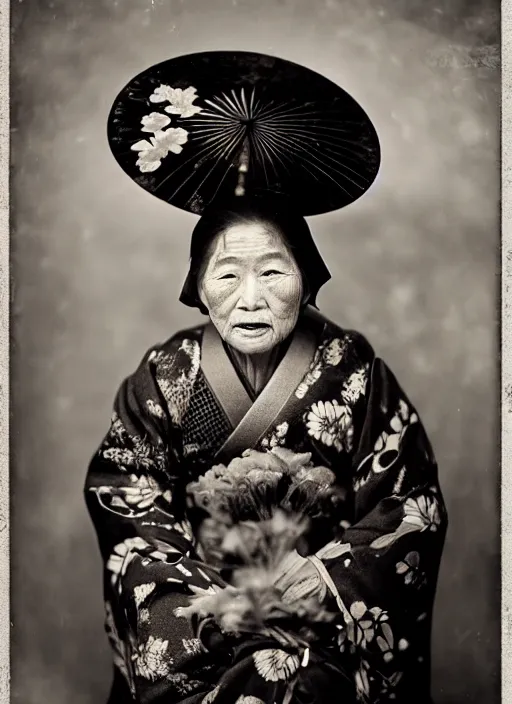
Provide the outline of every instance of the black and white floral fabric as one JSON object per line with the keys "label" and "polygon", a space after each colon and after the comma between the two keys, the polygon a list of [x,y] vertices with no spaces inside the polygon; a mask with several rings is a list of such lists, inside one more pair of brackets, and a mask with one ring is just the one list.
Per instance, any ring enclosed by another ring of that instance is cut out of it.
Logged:
{"label": "black and white floral fabric", "polygon": [[[311,452],[314,465],[329,466],[347,493],[342,550],[335,554],[320,551],[315,558],[337,616],[321,650],[301,658],[278,643],[251,639],[224,651],[205,652],[193,624],[173,613],[194,595],[212,592],[224,583],[216,571],[202,561],[196,547],[194,518],[187,513],[184,486],[214,465],[214,454],[232,430],[203,376],[201,368],[202,327],[180,333],[147,353],[137,370],[120,386],[109,431],[91,462],[85,488],[87,504],[97,532],[105,570],[106,631],[111,644],[116,675],[110,703],[171,704],[294,704],[344,702],[423,704],[430,702],[430,634],[433,602],[447,522],[435,458],[417,412],[389,369],[361,335],[326,322],[309,370],[256,449],[263,451],[282,446],[297,452]],[[173,107],[193,110],[193,95],[162,95]]]}

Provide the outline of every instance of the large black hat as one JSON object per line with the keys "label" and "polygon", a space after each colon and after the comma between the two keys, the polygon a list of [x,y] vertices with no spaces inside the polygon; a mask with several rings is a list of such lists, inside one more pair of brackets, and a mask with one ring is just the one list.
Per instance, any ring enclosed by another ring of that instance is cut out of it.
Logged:
{"label": "large black hat", "polygon": [[355,100],[334,83],[309,69],[279,58],[241,51],[217,51],[192,54],[165,61],[139,74],[119,94],[111,110],[108,126],[108,137],[113,154],[125,172],[144,189],[174,206],[200,215],[210,203],[235,196],[282,195],[304,216],[331,211],[348,205],[365,193],[376,177],[380,162],[380,150],[377,134],[368,116]]}

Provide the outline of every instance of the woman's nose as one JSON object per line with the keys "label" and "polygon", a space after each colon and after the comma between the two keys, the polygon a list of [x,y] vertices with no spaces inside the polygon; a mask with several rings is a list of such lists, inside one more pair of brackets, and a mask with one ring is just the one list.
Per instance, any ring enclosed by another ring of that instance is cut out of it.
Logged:
{"label": "woman's nose", "polygon": [[261,289],[257,277],[252,276],[248,276],[242,283],[239,307],[245,310],[256,310],[264,306]]}

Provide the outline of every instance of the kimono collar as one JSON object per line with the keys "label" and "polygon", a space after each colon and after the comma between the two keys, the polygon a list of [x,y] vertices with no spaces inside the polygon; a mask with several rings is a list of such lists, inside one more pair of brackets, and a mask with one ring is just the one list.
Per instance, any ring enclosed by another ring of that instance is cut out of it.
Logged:
{"label": "kimono collar", "polygon": [[219,452],[222,457],[233,457],[256,445],[274,423],[294,393],[309,369],[317,347],[318,333],[318,318],[307,314],[301,317],[292,335],[289,347],[266,385],[255,400],[251,398],[232,362],[216,329],[211,323],[206,326],[203,335],[201,357],[201,367],[206,380],[212,392],[225,414],[233,430]]}

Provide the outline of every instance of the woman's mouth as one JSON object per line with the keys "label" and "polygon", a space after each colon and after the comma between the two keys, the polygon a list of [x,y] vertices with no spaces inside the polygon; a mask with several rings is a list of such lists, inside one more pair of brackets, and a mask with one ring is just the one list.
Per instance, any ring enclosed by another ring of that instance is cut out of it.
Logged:
{"label": "woman's mouth", "polygon": [[260,322],[253,322],[251,323],[239,323],[233,327],[245,335],[254,336],[261,335],[272,329],[269,324]]}
{"label": "woman's mouth", "polygon": [[240,323],[236,325],[235,326],[235,327],[244,329],[249,330],[262,329],[271,328],[269,327],[271,326],[266,323],[256,322],[252,323]]}

